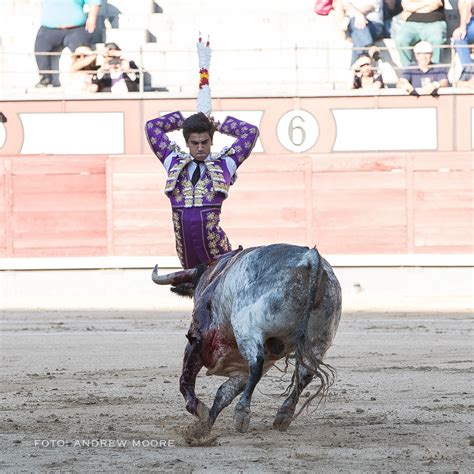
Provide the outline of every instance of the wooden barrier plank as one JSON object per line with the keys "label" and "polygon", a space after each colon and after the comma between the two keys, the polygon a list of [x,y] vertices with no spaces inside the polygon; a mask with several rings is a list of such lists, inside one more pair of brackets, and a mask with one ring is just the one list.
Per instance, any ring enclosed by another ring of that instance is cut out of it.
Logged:
{"label": "wooden barrier plank", "polygon": [[361,189],[365,190],[374,189],[406,189],[406,176],[405,172],[378,172],[362,171],[358,172],[329,172],[325,173],[313,172],[312,189],[337,191],[351,189]]}
{"label": "wooden barrier plank", "polygon": [[69,175],[14,175],[12,178],[13,193],[48,193],[52,191],[58,193],[67,193],[76,192],[80,193],[97,192],[101,192],[105,195],[105,174],[89,175],[82,175],[73,174]]}
{"label": "wooden barrier plank", "polygon": [[451,248],[451,252],[458,247],[463,248],[470,248],[472,252],[474,249],[474,235],[472,225],[468,222],[463,226],[452,226],[448,224],[438,223],[425,224],[417,227],[415,237],[415,243],[416,247],[431,248]]}
{"label": "wooden barrier plank", "polygon": [[29,234],[23,235],[15,241],[15,250],[41,248],[67,248],[72,247],[76,248],[87,247],[106,247],[106,237],[103,231],[96,231],[92,230],[82,231],[63,231],[59,233],[46,229],[42,229],[33,235]]}
{"label": "wooden barrier plank", "polygon": [[447,172],[431,171],[416,171],[414,174],[414,187],[416,192],[421,191],[432,191],[457,190],[461,189],[466,190],[471,190],[473,185],[473,179],[474,175],[469,171],[451,171]]}
{"label": "wooden barrier plank", "polygon": [[309,158],[312,160],[312,169],[316,172],[355,172],[368,171],[372,172],[379,171],[405,170],[407,154],[399,153],[398,154],[392,153],[377,154],[373,153],[368,154],[358,153],[350,154],[333,154],[313,156]]}
{"label": "wooden barrier plank", "polygon": [[48,247],[41,247],[21,249],[15,250],[11,256],[16,258],[39,257],[92,257],[97,257],[104,256],[107,251],[107,246],[101,246],[99,247],[64,247],[60,248],[56,247],[52,248]]}
{"label": "wooden barrier plank", "polygon": [[163,192],[153,191],[120,191],[116,190],[113,194],[113,203],[114,209],[126,208],[131,209],[155,209],[158,211],[165,207],[170,207],[169,201]]}
{"label": "wooden barrier plank", "polygon": [[326,253],[342,254],[359,253],[407,253],[407,235],[405,226],[365,227],[361,227],[355,228],[350,226],[344,227],[331,227],[321,226],[316,229],[315,235],[317,246]]}
{"label": "wooden barrier plank", "polygon": [[37,193],[17,193],[15,197],[14,206],[14,212],[44,212],[46,209],[49,212],[57,212],[62,211],[66,212],[77,211],[101,211],[105,210],[104,193],[92,192],[85,193],[81,192],[60,193],[56,192],[46,192]]}
{"label": "wooden barrier plank", "polygon": [[97,229],[101,229],[105,232],[105,211],[85,211],[63,212],[52,212],[46,210],[43,212],[16,212],[13,216],[13,222],[14,236],[19,239],[22,234],[36,234],[44,229],[54,232],[63,232],[89,230],[93,231]]}
{"label": "wooden barrier plank", "polygon": [[105,170],[105,156],[97,155],[92,157],[87,155],[83,156],[77,155],[43,155],[31,157],[26,155],[17,158],[13,161],[12,174],[17,175],[64,175],[79,174],[83,173],[88,174],[104,174]]}
{"label": "wooden barrier plank", "polygon": [[413,154],[413,169],[416,171],[439,171],[440,169],[472,171],[474,168],[474,158],[472,152],[461,153],[440,153],[417,154]]}

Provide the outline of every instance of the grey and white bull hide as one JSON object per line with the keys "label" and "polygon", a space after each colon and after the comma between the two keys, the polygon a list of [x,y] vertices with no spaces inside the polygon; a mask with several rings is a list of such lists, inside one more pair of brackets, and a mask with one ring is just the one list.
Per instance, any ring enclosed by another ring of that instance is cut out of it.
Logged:
{"label": "grey and white bull hide", "polygon": [[[186,401],[186,409],[198,418],[190,432],[192,437],[199,438],[209,433],[218,415],[239,394],[243,392],[234,410],[234,425],[239,432],[246,432],[249,426],[251,397],[259,380],[279,359],[286,358],[286,368],[290,359],[294,362],[295,369],[287,392],[288,396],[279,409],[273,424],[274,429],[285,431],[295,417],[295,410],[301,393],[314,377],[320,380],[319,390],[308,399],[298,413],[317,395],[323,397],[334,380],[334,370],[322,361],[335,336],[341,313],[341,292],[339,283],[329,263],[314,249],[286,244],[274,244],[229,252],[212,261],[210,265],[159,276],[156,266],[152,276],[154,283],[174,285],[173,291],[180,293],[187,286],[194,295],[194,306],[180,381],[180,390]],[[196,376],[204,365],[208,374],[229,377],[218,389],[211,410],[197,398],[195,391]]]}

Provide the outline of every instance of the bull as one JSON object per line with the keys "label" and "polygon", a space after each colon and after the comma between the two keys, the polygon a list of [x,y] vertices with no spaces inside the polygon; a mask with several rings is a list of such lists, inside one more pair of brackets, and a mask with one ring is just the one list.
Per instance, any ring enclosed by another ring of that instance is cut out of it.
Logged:
{"label": "bull", "polygon": [[[246,432],[249,426],[251,399],[254,389],[261,378],[279,359],[286,358],[286,368],[290,360],[294,363],[294,372],[287,392],[288,396],[279,409],[274,420],[273,429],[284,431],[308,403],[317,396],[324,397],[334,380],[334,369],[322,361],[335,336],[341,315],[341,291],[339,283],[330,265],[316,249],[286,244],[269,245],[233,251],[218,257],[208,265],[160,276],[156,266],[152,275],[153,282],[161,285],[170,284],[173,291],[194,296],[194,306],[180,381],[180,390],[186,402],[187,411],[198,418],[188,435],[196,439],[209,434],[219,414],[238,394],[242,394],[234,410],[234,425],[237,431]],[[229,378],[218,388],[211,410],[195,395],[196,378],[203,366],[207,368],[207,375],[218,375]],[[320,381],[319,390],[309,398],[295,415],[296,407],[301,393],[315,377]]]}

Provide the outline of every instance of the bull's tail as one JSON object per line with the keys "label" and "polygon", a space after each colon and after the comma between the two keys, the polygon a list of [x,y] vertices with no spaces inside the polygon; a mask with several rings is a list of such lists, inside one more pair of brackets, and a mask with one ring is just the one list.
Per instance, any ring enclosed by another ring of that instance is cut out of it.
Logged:
{"label": "bull's tail", "polygon": [[288,393],[294,387],[298,389],[305,386],[304,382],[302,379],[301,369],[306,369],[305,372],[309,373],[312,377],[318,379],[320,383],[318,390],[308,398],[294,416],[295,419],[316,397],[320,397],[317,407],[326,397],[331,386],[335,382],[336,373],[335,369],[321,360],[325,353],[321,353],[321,348],[315,347],[310,335],[309,324],[311,316],[317,307],[321,306],[326,284],[326,277],[324,273],[322,258],[315,246],[315,248],[310,250],[308,261],[309,271],[309,292],[305,317],[296,336],[294,356],[295,364],[295,368],[290,385],[286,388]]}

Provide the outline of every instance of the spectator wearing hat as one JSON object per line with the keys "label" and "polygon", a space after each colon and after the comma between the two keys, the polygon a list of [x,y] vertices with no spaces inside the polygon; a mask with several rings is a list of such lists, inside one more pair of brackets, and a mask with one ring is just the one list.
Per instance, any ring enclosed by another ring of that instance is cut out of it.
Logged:
{"label": "spectator wearing hat", "polygon": [[447,43],[447,25],[445,20],[444,5],[444,0],[402,0],[402,4],[403,10],[401,16],[404,21],[394,38],[396,44],[399,51],[402,66],[408,66],[413,59],[410,47],[421,41],[426,41],[436,46],[432,53],[432,58],[434,63],[439,63],[441,52],[439,46]]}
{"label": "spectator wearing hat", "polygon": [[446,69],[438,66],[434,66],[431,61],[433,53],[433,47],[429,42],[421,41],[415,45],[414,50],[416,62],[417,64],[403,70],[400,78],[396,86],[413,95],[428,94],[436,96],[439,88],[444,87],[448,87],[449,83]]}
{"label": "spectator wearing hat", "polygon": [[[92,41],[92,36],[96,26],[97,17],[102,0],[42,0],[42,8],[41,25],[37,33],[34,49],[36,53],[47,53],[60,52],[66,46],[73,52],[81,45],[90,45]],[[53,55],[43,54],[36,54],[36,60],[40,76],[40,80],[35,87],[47,87],[59,85],[59,80],[53,81],[54,74],[52,73],[54,61]],[[84,13],[85,4],[89,7],[88,14]]]}
{"label": "spectator wearing hat", "polygon": [[375,71],[372,65],[372,58],[367,54],[363,54],[357,59],[352,68],[354,72],[352,85],[352,89],[371,89],[371,90],[383,88],[384,84],[382,76]]}
{"label": "spectator wearing hat", "polygon": [[354,64],[360,54],[372,50],[375,42],[383,37],[384,32],[383,13],[383,0],[344,0],[343,4],[344,8],[349,18],[348,33],[352,40],[353,46],[351,64]]}
{"label": "spectator wearing hat", "polygon": [[464,66],[472,63],[470,55],[470,46],[474,41],[474,14],[473,16],[474,2],[471,0],[458,0],[459,20],[459,26],[452,32],[452,41],[459,56],[461,62]]}

